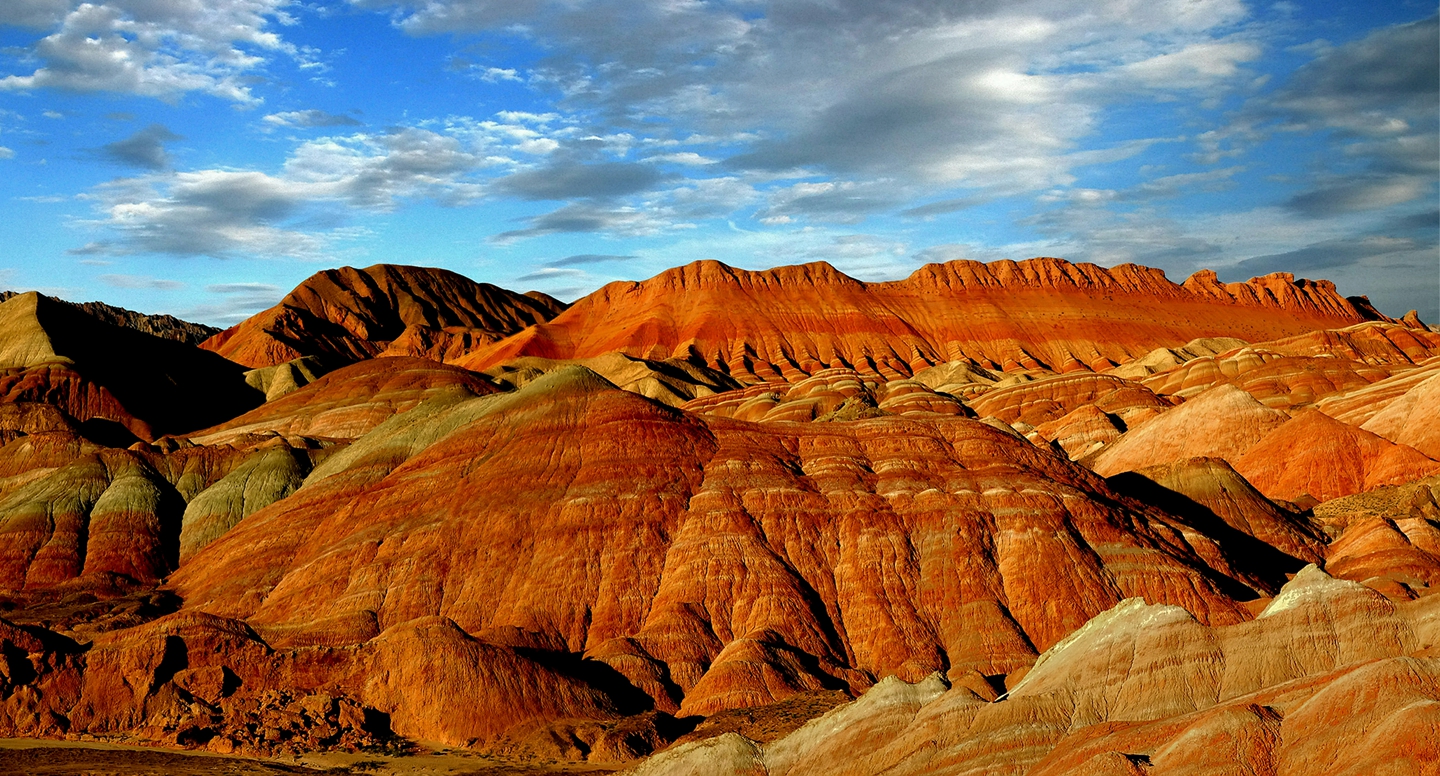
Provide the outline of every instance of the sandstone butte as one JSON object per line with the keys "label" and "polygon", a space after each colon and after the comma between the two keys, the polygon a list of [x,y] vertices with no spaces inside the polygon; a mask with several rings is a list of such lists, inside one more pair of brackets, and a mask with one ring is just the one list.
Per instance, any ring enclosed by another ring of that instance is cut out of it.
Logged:
{"label": "sandstone butte", "polygon": [[927,265],[900,282],[860,282],[821,262],[754,273],[706,260],[669,270],[642,282],[615,282],[585,297],[551,320],[475,350],[455,362],[478,371],[524,355],[573,360],[615,351],[649,359],[678,358],[718,369],[745,383],[795,379],[823,368],[846,367],[896,380],[942,362],[965,361],[1008,372],[1037,367],[1059,372],[1101,369],[1201,337],[1237,337],[1252,343],[1383,318],[1362,298],[1346,299],[1327,281],[1298,281],[1283,272],[1242,283],[1220,283],[1211,271],[1198,272],[1181,284],[1172,283],[1161,271],[1130,264],[1109,268],[1043,258],[985,264],[966,261]]}
{"label": "sandstone butte", "polygon": [[[0,414],[0,735],[84,735],[248,755],[391,746],[404,739],[478,749],[522,768],[562,759],[659,774],[1144,773],[1412,773],[1439,763],[1440,465],[1433,457],[1438,336],[1412,316],[1395,323],[1325,284],[1277,275],[1225,286],[1203,272],[1176,286],[1156,270],[1035,261],[932,265],[897,283],[860,284],[821,264],[750,273],[702,261],[636,284],[613,284],[569,308],[425,269],[389,266],[320,272],[274,308],[208,341],[244,364],[86,318],[83,310],[23,294],[0,306],[0,354],[16,375],[43,368],[77,389],[12,391]],[[159,375],[190,395],[229,390],[244,398],[201,419],[132,398]],[[106,370],[102,343],[151,370]],[[106,435],[96,418],[144,431]]]}
{"label": "sandstone butte", "polygon": [[442,361],[555,316],[565,305],[539,292],[520,294],[488,284],[479,283],[447,270],[383,264],[360,269],[349,267],[322,271],[307,279],[273,307],[205,340],[200,346],[250,368],[270,367],[306,356],[317,356],[342,364],[379,355],[422,355]]}

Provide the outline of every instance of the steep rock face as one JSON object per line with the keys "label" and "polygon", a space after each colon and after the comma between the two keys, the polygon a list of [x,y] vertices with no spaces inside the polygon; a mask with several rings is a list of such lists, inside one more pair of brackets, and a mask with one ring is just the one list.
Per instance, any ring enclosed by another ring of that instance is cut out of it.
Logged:
{"label": "steep rock face", "polygon": [[220,444],[249,434],[268,433],[295,436],[349,439],[361,436],[394,414],[405,411],[440,393],[456,391],[472,396],[494,393],[497,389],[482,376],[424,358],[408,357],[380,357],[356,363],[329,373],[311,383],[225,423],[190,435],[191,440],[200,444]]}
{"label": "steep rock face", "polygon": [[1437,644],[1434,601],[1395,604],[1361,585],[1332,578],[1311,566],[1297,575],[1255,621],[1220,627],[1203,627],[1181,609],[1127,600],[1098,616],[1047,651],[1004,700],[995,701],[958,682],[948,689],[938,675],[912,685],[890,679],[776,742],[760,745],[737,736],[694,743],[660,754],[631,773],[765,774],[771,776],[1022,774],[1263,773],[1286,774],[1418,772],[1440,758],[1440,660],[1412,656]]}
{"label": "steep rock face", "polygon": [[1234,461],[1236,470],[1268,497],[1294,501],[1305,495],[1320,502],[1369,490],[1380,486],[1401,484],[1440,472],[1440,463],[1405,445],[1397,445],[1369,432],[1345,424],[1315,410],[1303,410],[1291,420],[1269,432]]}
{"label": "steep rock face", "polygon": [[1049,258],[987,264],[961,261],[925,266],[903,281],[864,284],[821,262],[751,273],[708,260],[673,269],[641,283],[613,283],[584,298],[550,322],[476,351],[461,364],[478,371],[524,355],[574,360],[613,351],[651,359],[679,358],[721,369],[742,382],[791,381],[825,368],[846,367],[896,380],[933,365],[959,360],[1008,371],[1040,367],[1060,372],[1111,367],[1162,346],[1173,346],[1204,336],[1234,336],[1259,341],[1367,320],[1368,314],[1336,294],[1332,285],[1272,275],[1252,282],[1245,293],[1175,285],[1159,271],[1130,264],[1108,269]]}
{"label": "steep rock face", "polygon": [[[1327,538],[1322,530],[1303,515],[1277,505],[1268,499],[1223,459],[1200,457],[1144,469],[1132,474],[1117,475],[1110,480],[1113,487],[1176,514],[1185,515],[1203,526],[1206,513],[1222,520],[1228,526],[1260,541],[1265,546],[1231,547],[1237,551],[1244,549],[1254,552],[1274,548],[1304,562],[1315,563],[1324,561]],[[1145,480],[1160,488],[1146,487]]]}
{"label": "steep rock face", "polygon": [[1190,458],[1205,456],[1221,458],[1232,462],[1267,434],[1290,420],[1285,413],[1265,406],[1241,389],[1223,384],[1192,399],[1130,432],[1100,453],[1092,462],[1092,468],[1103,476],[1144,469]]}
{"label": "steep rock face", "polygon": [[[80,303],[70,302],[52,297],[53,301],[70,305],[103,322],[191,345],[197,345],[221,330],[214,327],[190,322],[169,315],[157,314],[145,314],[96,301]],[[12,291],[0,291],[0,304],[20,294]]]}
{"label": "steep rock face", "polygon": [[247,620],[273,643],[360,644],[390,627],[422,617],[446,617],[484,643],[541,645],[614,663],[614,669],[689,713],[778,699],[804,688],[863,687],[882,675],[919,679],[936,670],[1007,673],[1126,595],[1182,605],[1206,622],[1228,623],[1248,617],[1233,599],[1274,591],[1276,571],[1232,562],[1204,530],[1116,494],[1082,468],[982,423],[956,418],[884,418],[850,423],[754,424],[682,413],[617,389],[587,370],[571,367],[550,373],[510,395],[437,399],[395,417],[317,467],[293,496],[252,514],[188,561],[171,579],[190,607]]}
{"label": "steep rock face", "polygon": [[6,402],[25,401],[50,403],[78,421],[114,424],[147,441],[161,434],[184,433],[234,416],[260,403],[264,397],[245,383],[242,368],[220,357],[191,346],[102,322],[69,305],[32,293],[18,295],[0,305],[0,393]]}
{"label": "steep rock face", "polygon": [[275,306],[207,340],[202,346],[250,368],[273,366],[307,355],[328,357],[345,363],[379,355],[424,356],[443,361],[452,361],[475,347],[552,318],[562,305],[553,299],[533,292],[529,296],[473,281],[447,270],[382,264],[360,269],[349,267],[323,271],[307,279]]}

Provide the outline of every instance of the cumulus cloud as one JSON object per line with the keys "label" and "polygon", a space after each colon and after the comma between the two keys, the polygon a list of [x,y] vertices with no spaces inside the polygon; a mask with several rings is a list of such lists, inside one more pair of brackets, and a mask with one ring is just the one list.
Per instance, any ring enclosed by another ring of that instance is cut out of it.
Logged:
{"label": "cumulus cloud", "polygon": [[265,63],[265,53],[296,53],[295,48],[267,29],[270,22],[289,20],[283,11],[289,0],[112,0],[96,3],[20,0],[4,4],[0,20],[54,30],[34,44],[30,55],[42,65],[29,74],[13,74],[0,78],[0,89],[13,91],[51,88],[79,92],[105,91],[169,99],[191,92],[207,93],[243,104],[258,102],[245,78]]}
{"label": "cumulus cloud", "polygon": [[[486,0],[351,0],[358,6],[391,10],[397,25],[413,35],[487,31],[547,44],[551,54],[530,74],[530,82],[559,90],[565,105],[605,126],[644,126],[658,133],[641,141],[667,149],[647,160],[705,171],[719,163],[757,183],[767,177],[837,178],[870,187],[865,193],[835,191],[797,197],[778,191],[761,217],[781,223],[808,219],[854,221],[922,196],[958,189],[975,190],[946,202],[1040,190],[1073,183],[1075,168],[1098,161],[1090,147],[1103,113],[1111,105],[1184,89],[1216,96],[1248,78],[1244,67],[1260,53],[1255,42],[1232,37],[1233,25],[1248,13],[1242,0],[1160,0],[1145,4],[1116,0],[1079,5],[1053,0],[1020,0],[1002,5],[934,0],[838,0],[826,3],[772,3],[759,15],[751,5],[719,3],[636,3],[617,0],[499,3]],[[528,170],[504,184],[515,197],[569,199],[637,193],[656,183],[634,169],[585,170],[561,164],[549,171]],[[950,213],[939,203],[912,216]]]}
{"label": "cumulus cloud", "polygon": [[363,126],[362,122],[350,116],[333,114],[317,109],[281,112],[264,116],[262,120],[267,126],[289,128],[348,127]]}
{"label": "cumulus cloud", "polygon": [[103,146],[101,150],[104,156],[118,163],[157,170],[167,168],[170,162],[164,143],[183,139],[161,124],[152,124],[127,138]]}
{"label": "cumulus cloud", "polygon": [[120,253],[149,252],[179,255],[259,255],[310,258],[322,256],[333,242],[355,234],[345,223],[351,209],[378,212],[394,209],[404,199],[425,198],[448,205],[465,203],[481,195],[479,185],[466,177],[484,162],[464,149],[457,139],[427,130],[408,128],[382,135],[363,134],[305,142],[292,154],[279,174],[217,169],[164,173],[117,180],[101,185],[88,194],[102,217],[90,224],[112,235],[78,250],[85,253]]}

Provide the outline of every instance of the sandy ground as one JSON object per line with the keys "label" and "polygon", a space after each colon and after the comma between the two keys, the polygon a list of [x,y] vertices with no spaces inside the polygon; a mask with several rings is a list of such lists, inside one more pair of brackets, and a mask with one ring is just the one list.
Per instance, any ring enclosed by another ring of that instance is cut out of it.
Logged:
{"label": "sandy ground", "polygon": [[283,759],[263,760],[108,743],[36,739],[0,739],[0,775],[71,776],[196,776],[202,774],[224,774],[228,776],[269,776],[283,774],[369,774],[401,776],[536,776],[555,774],[597,775],[613,772],[614,768],[568,764],[524,765],[508,764],[490,757],[436,748],[417,755],[398,757],[369,754],[315,754]]}

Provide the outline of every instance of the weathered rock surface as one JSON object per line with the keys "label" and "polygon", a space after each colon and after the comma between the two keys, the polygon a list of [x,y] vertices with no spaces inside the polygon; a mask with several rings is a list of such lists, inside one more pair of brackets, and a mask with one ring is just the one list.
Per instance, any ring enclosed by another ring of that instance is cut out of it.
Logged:
{"label": "weathered rock surface", "polygon": [[301,388],[288,393],[226,423],[188,435],[197,444],[221,444],[247,435],[268,434],[344,439],[359,437],[390,417],[439,394],[457,391],[469,397],[497,392],[496,387],[483,377],[463,369],[416,357],[380,357],[353,364],[327,374]]}
{"label": "weathered rock surface", "polygon": [[770,422],[783,421],[804,422],[814,420],[853,420],[891,415],[973,415],[957,398],[933,390],[921,383],[911,380],[882,381],[847,368],[821,370],[792,384],[756,385],[698,398],[681,405],[687,411],[741,420]]}
{"label": "weathered rock surface", "polygon": [[446,617],[484,643],[539,645],[608,662],[660,704],[677,702],[682,715],[767,702],[801,691],[836,687],[859,690],[887,674],[915,680],[937,670],[1008,674],[1093,615],[1129,595],[1183,605],[1207,623],[1237,622],[1250,616],[1235,600],[1273,593],[1280,571],[1231,561],[1202,528],[1122,497],[1081,467],[981,423],[959,418],[884,418],[848,423],[753,424],[681,413],[612,387],[589,370],[571,367],[550,373],[512,394],[431,401],[391,419],[317,467],[293,496],[249,516],[186,563],[171,581],[190,607],[247,621],[276,646],[305,643],[358,644],[417,617]]}
{"label": "weathered rock surface", "polygon": [[381,355],[428,357],[438,361],[452,361],[472,349],[553,317],[564,305],[540,293],[520,294],[439,269],[382,264],[360,269],[349,267],[323,271],[307,279],[276,305],[205,341],[202,346],[250,368],[274,366],[306,356],[318,356],[343,363]]}
{"label": "weathered rock surface", "polygon": [[1387,485],[1396,485],[1440,473],[1440,463],[1407,446],[1395,444],[1367,431],[1350,426],[1315,410],[1302,410],[1294,418],[1270,431],[1234,461],[1235,469],[1267,496],[1294,502],[1305,496],[1321,502]]}
{"label": "weathered rock surface", "polygon": [[680,773],[785,775],[1016,774],[1268,773],[1283,774],[1422,773],[1440,759],[1440,659],[1413,656],[1434,646],[1439,635],[1435,598],[1398,605],[1356,583],[1333,579],[1312,566],[1299,573],[1254,621],[1219,627],[1203,627],[1182,609],[1129,599],[1096,617],[1042,655],[1033,668],[998,702],[935,676],[910,685],[893,678],[879,683],[854,703],[841,706],[778,741],[761,745],[733,734],[668,750],[630,772],[638,774]]}
{"label": "weathered rock surface", "polygon": [[0,403],[35,402],[51,404],[81,423],[108,424],[132,439],[152,440],[158,435],[191,431],[234,416],[260,403],[264,397],[245,383],[242,367],[189,345],[98,321],[74,306],[32,292],[14,297],[0,305]]}
{"label": "weathered rock surface", "polygon": [[672,406],[680,406],[694,399],[740,389],[740,384],[729,376],[716,370],[677,359],[658,361],[637,358],[613,351],[597,357],[572,361],[563,361],[534,357],[524,357],[487,370],[485,374],[506,389],[518,388],[548,372],[574,363],[590,369],[620,388]]}
{"label": "weathered rock surface", "polygon": [[1166,412],[1117,440],[1094,458],[1092,468],[1103,476],[1144,469],[1196,457],[1214,457],[1233,462],[1268,434],[1291,420],[1286,413],[1266,407],[1245,391],[1227,384],[1222,384]]}
{"label": "weathered rock surface", "polygon": [[1282,272],[1242,284],[1221,284],[1200,272],[1181,286],[1168,281],[1161,271],[1129,264],[1108,269],[1054,259],[984,263],[959,261],[925,266],[903,281],[863,284],[822,262],[750,273],[707,260],[676,268],[639,283],[615,282],[580,300],[552,321],[477,350],[461,364],[478,371],[523,356],[576,360],[615,351],[648,359],[679,358],[716,368],[745,383],[798,379],[821,369],[843,367],[896,380],[937,364],[960,360],[1009,372],[1036,367],[1058,372],[1108,368],[1163,346],[1174,346],[1201,337],[1231,336],[1260,341],[1361,322],[1378,315],[1339,296],[1328,282],[1297,281]]}

